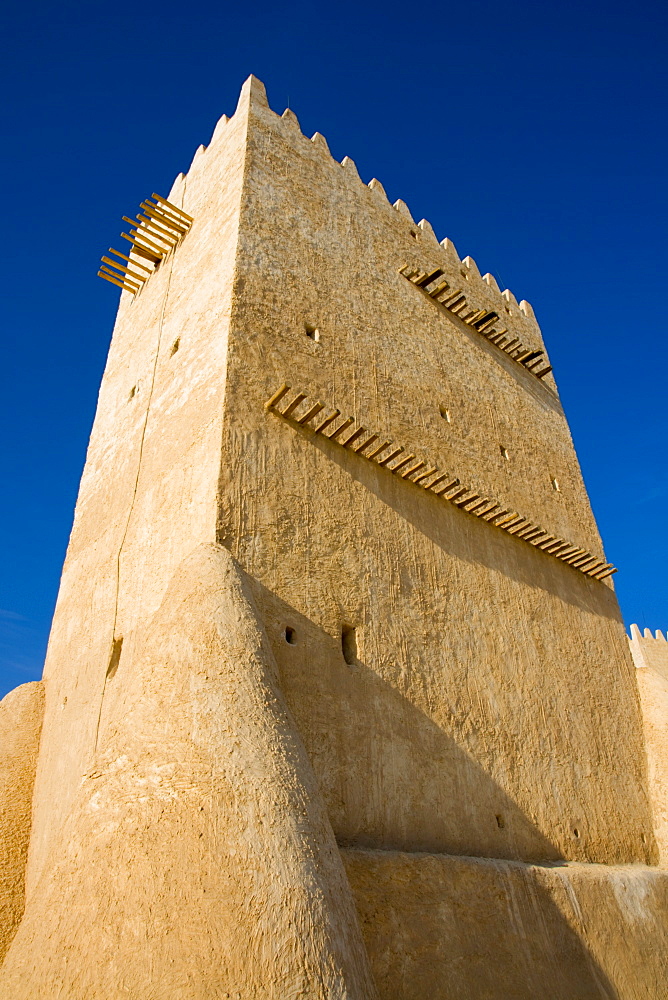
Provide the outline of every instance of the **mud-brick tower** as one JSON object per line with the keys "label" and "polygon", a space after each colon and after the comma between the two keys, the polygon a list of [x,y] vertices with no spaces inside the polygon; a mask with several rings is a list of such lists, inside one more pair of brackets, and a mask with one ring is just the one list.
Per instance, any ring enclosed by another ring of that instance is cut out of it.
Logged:
{"label": "mud-brick tower", "polygon": [[411,217],[402,201],[390,206],[378,181],[363,184],[351,160],[333,161],[323,137],[305,138],[293,113],[273,114],[258,80],[249,79],[233,118],[224,118],[167,198],[194,222],[155,269],[134,251],[127,270],[145,274],[137,293],[123,291],[61,584],[43,683],[13,693],[3,704],[2,912],[6,955],[0,976],[1,1000],[210,1000],[373,1000],[573,1000],[665,997],[667,878],[658,861],[634,671],[611,579],[533,311]]}

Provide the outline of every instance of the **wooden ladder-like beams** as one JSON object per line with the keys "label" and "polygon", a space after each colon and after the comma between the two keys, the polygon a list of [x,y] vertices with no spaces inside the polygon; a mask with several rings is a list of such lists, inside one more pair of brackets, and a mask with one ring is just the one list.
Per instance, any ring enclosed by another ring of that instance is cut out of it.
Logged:
{"label": "wooden ladder-like beams", "polygon": [[[583,574],[597,580],[603,580],[617,572],[616,567],[579,546],[552,534],[515,511],[481,492],[466,486],[454,474],[441,472],[436,465],[396,444],[391,438],[375,432],[354,417],[343,417],[342,411],[312,397],[305,391],[296,391],[284,383],[265,404],[265,408],[293,425],[323,436],[374,464],[463,510],[468,515],[478,518],[569,565]],[[365,448],[379,441],[383,442],[366,455]],[[322,420],[324,410],[334,411]],[[316,416],[318,421],[308,426]]]}
{"label": "wooden ladder-like beams", "polygon": [[135,295],[164,258],[175,248],[188,232],[193,222],[193,218],[163,197],[154,193],[152,199],[141,203],[143,213],[138,213],[136,219],[122,218],[132,226],[129,234],[121,233],[122,237],[131,243],[130,257],[112,248],[108,251],[122,260],[124,264],[105,256],[101,257],[102,263],[97,275]]}
{"label": "wooden ladder-like beams", "polygon": [[519,339],[509,334],[506,328],[496,328],[500,317],[496,312],[485,309],[476,309],[468,305],[466,297],[461,289],[453,289],[446,280],[442,279],[443,269],[437,268],[426,273],[407,265],[400,269],[401,274],[435,301],[511,357],[541,381],[553,368],[544,362],[544,351],[531,349],[522,344]]}

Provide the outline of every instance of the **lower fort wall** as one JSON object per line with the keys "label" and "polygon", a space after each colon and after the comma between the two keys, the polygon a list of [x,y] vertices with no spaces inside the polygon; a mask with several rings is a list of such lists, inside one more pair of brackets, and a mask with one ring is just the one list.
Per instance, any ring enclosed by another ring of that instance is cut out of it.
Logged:
{"label": "lower fort wall", "polygon": [[528,1000],[541,997],[551,1000],[638,1000],[665,996],[667,937],[664,914],[668,905],[668,872],[639,865],[611,866],[570,863],[558,865],[533,865],[508,861],[354,849],[341,852],[356,900],[363,934],[381,1000],[471,1000],[496,1000],[500,997]]}

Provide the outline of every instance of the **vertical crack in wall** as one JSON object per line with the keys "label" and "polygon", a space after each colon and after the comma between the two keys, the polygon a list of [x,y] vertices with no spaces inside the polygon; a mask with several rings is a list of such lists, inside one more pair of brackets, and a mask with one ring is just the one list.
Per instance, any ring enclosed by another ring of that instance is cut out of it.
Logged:
{"label": "vertical crack in wall", "polygon": [[[105,670],[96,725],[93,753],[97,751],[101,718],[107,682],[116,672],[117,662],[112,672],[109,668],[112,664],[116,650],[120,650],[116,635],[120,590],[121,560],[136,502],[140,477],[145,439],[155,384],[162,340],[162,335],[173,269],[174,255],[171,253],[166,287],[159,320],[156,346],[151,374],[148,397],[140,438],[139,453],[131,501],[116,559],[114,611],[108,661]],[[184,177],[181,207],[182,209],[186,193],[187,177]]]}

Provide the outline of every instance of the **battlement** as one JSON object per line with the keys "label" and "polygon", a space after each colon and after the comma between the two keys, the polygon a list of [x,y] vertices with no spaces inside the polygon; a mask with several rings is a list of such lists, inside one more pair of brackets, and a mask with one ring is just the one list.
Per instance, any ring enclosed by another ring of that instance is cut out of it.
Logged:
{"label": "battlement", "polygon": [[516,359],[522,357],[537,361],[534,375],[539,371],[544,382],[556,388],[538,324],[531,304],[523,299],[519,301],[510,289],[501,290],[492,273],[482,274],[472,256],[460,257],[453,242],[447,237],[439,240],[430,222],[424,218],[416,223],[406,202],[401,199],[391,203],[381,182],[374,177],[366,184],[360,177],[354,160],[346,156],[339,162],[332,156],[326,138],[318,131],[309,139],[302,131],[297,117],[291,109],[286,109],[280,116],[270,109],[264,85],[251,75],[242,89],[235,114],[230,117],[223,115],[216,125],[208,146],[200,145],[196,151],[187,173],[178,175],[170,192],[170,200],[178,198],[190,174],[201,166],[208,149],[215,146],[240,111],[255,103],[292,126],[305,142],[310,142],[362,186],[367,187],[376,197],[378,206],[393,210],[405,220],[407,228],[416,245],[416,258],[407,264],[413,275],[424,275],[438,267],[443,276],[462,283],[466,301],[472,301],[477,310],[497,314],[499,321],[491,335],[498,335],[500,349]]}
{"label": "battlement", "polygon": [[633,659],[637,669],[651,668],[668,680],[668,638],[658,629],[653,636],[651,630],[646,628],[642,634],[637,624],[631,624],[629,642]]}

